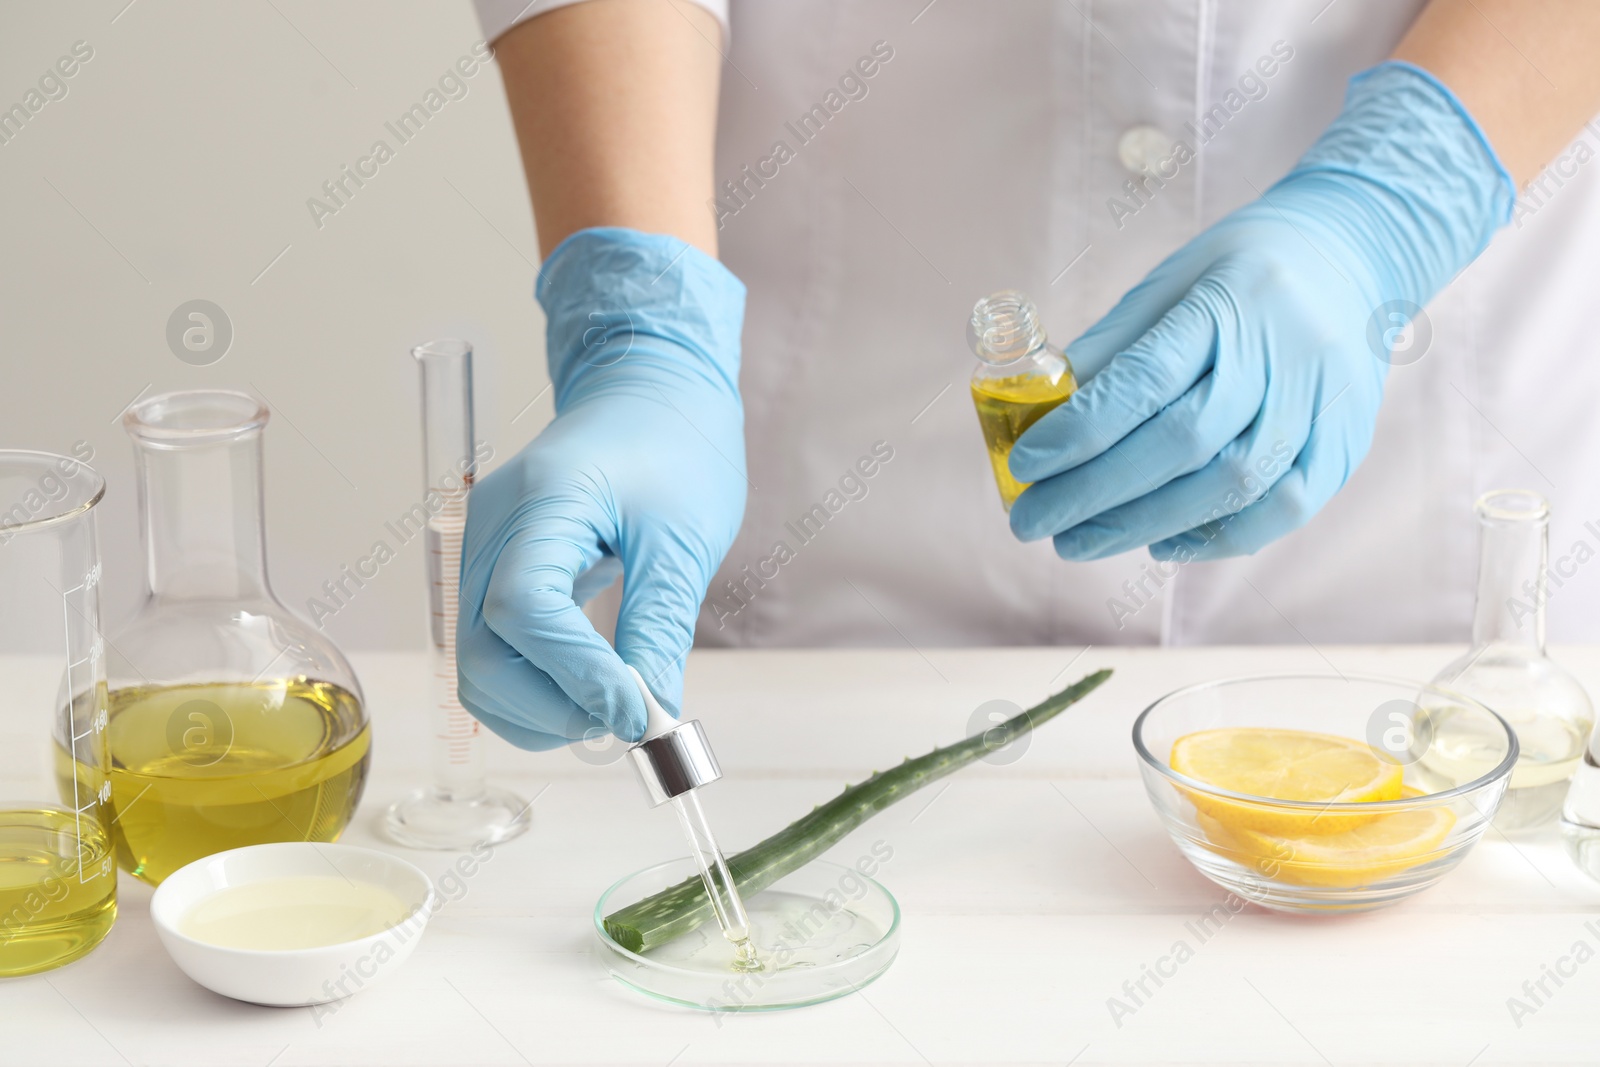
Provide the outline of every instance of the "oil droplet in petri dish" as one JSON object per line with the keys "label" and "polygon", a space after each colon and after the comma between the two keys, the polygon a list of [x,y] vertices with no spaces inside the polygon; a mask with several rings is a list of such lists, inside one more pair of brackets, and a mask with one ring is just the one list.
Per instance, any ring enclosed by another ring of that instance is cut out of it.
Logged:
{"label": "oil droplet in petri dish", "polygon": [[[814,896],[768,889],[746,900],[753,944],[765,971],[780,971],[839,963],[864,953],[882,940],[886,931],[848,907],[837,908]],[[696,930],[650,950],[646,955],[651,961],[697,970],[743,971],[730,956],[727,943],[715,923],[705,923]]]}

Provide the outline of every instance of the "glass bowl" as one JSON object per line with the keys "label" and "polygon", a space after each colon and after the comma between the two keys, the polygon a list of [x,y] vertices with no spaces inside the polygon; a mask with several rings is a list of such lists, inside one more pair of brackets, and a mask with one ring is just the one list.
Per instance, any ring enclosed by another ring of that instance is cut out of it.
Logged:
{"label": "glass bowl", "polygon": [[[1429,887],[1456,866],[1483,834],[1503,798],[1519,750],[1514,730],[1489,707],[1436,686],[1382,677],[1322,675],[1237,677],[1186,687],[1162,697],[1142,712],[1132,730],[1144,785],[1163,824],[1181,852],[1202,874],[1245,900],[1283,911],[1361,911],[1389,905]],[[1403,765],[1401,799],[1353,803],[1288,801],[1228,791],[1175,771],[1169,762],[1175,741],[1193,732],[1236,727],[1261,727],[1312,731],[1365,742],[1382,760]]]}
{"label": "glass bowl", "polygon": [[750,1012],[788,1009],[832,1000],[860,989],[884,973],[897,956],[900,938],[900,910],[885,887],[853,868],[816,860],[744,900],[754,941],[766,967],[758,972],[735,972],[732,949],[713,921],[671,942],[639,954],[622,947],[605,932],[605,916],[686,879],[699,879],[694,861],[686,857],[652,866],[623,878],[604,892],[595,907],[594,924],[599,956],[606,971],[626,985],[658,999],[701,1010]]}

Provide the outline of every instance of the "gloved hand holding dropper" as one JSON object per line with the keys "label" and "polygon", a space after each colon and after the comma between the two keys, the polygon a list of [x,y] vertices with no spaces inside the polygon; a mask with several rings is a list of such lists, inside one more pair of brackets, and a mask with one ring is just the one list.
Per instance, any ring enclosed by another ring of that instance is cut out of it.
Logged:
{"label": "gloved hand holding dropper", "polygon": [[[716,260],[716,227],[703,202],[711,177],[720,56],[704,43],[721,32],[710,14],[661,4],[580,4],[551,11],[494,43],[524,158],[544,260],[535,289],[546,316],[547,356],[556,414],[537,438],[473,489],[464,544],[458,657],[461,702],[488,727],[521,747],[547,750],[583,737],[598,723],[630,742],[645,731],[646,707],[627,666],[632,664],[671,713],[679,712],[683,671],[701,601],[742,520],[746,488],[742,405],[738,386],[745,287]],[[613,650],[594,630],[579,605],[613,581],[620,569],[624,585]],[[595,56],[625,57],[596,77]]]}
{"label": "gloved hand holding dropper", "polygon": [[[678,712],[684,666],[701,600],[741,521],[745,497],[743,418],[737,383],[744,286],[714,259],[678,239],[609,228],[584,230],[564,240],[544,264],[536,291],[548,317],[548,357],[557,417],[525,448],[473,489],[463,552],[462,607],[458,648],[461,702],[491,729],[523,748],[550,749],[582,737],[597,720],[624,740],[636,740],[645,732],[646,707],[627,665],[633,665],[671,712]],[[614,579],[618,563],[625,578],[614,649],[595,631],[579,605]]]}

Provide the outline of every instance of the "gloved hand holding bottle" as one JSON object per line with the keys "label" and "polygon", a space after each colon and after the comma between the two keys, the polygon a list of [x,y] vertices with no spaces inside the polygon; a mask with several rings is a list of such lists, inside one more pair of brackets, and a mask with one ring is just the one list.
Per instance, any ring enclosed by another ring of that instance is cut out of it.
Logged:
{"label": "gloved hand holding bottle", "polygon": [[1407,320],[1484,249],[1494,231],[1510,219],[1516,189],[1481,130],[1450,90],[1419,67],[1390,61],[1352,79],[1343,111],[1291,172],[1257,199],[1222,219],[1163,262],[1065,352],[1086,385],[1020,436],[1009,458],[1015,479],[1032,483],[1011,508],[1012,529],[1026,541],[1052,535],[1058,554],[1067,559],[1096,559],[1148,545],[1154,557],[1184,561],[1251,553],[1305,523],[1338,491],[1367,452],[1388,371],[1385,344],[1391,323]]}
{"label": "gloved hand holding bottle", "polygon": [[[642,736],[647,709],[626,665],[635,666],[668,710],[679,711],[684,663],[701,601],[742,520],[746,488],[742,405],[737,385],[745,289],[716,259],[676,238],[610,227],[580,230],[557,245],[542,267],[536,293],[548,316],[547,347],[557,415],[535,440],[474,487],[463,553],[458,658],[462,704],[495,732],[526,749],[550,749],[582,737],[597,721],[626,741]],[[595,631],[579,605],[614,579],[619,565],[624,579],[615,650]]]}

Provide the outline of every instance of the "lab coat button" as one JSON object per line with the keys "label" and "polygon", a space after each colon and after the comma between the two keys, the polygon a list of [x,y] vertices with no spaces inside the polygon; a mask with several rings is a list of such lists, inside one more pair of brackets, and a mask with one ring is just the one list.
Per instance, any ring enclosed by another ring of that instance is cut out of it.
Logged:
{"label": "lab coat button", "polygon": [[1154,171],[1160,163],[1170,157],[1174,148],[1174,140],[1158,128],[1150,125],[1137,125],[1126,129],[1118,140],[1117,153],[1121,165],[1135,175]]}

